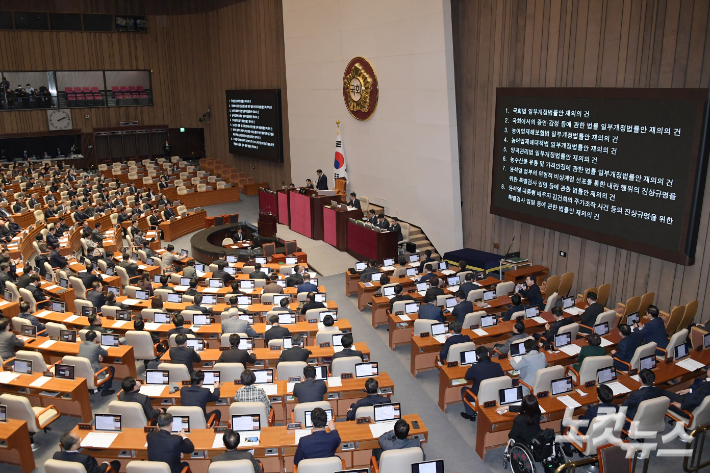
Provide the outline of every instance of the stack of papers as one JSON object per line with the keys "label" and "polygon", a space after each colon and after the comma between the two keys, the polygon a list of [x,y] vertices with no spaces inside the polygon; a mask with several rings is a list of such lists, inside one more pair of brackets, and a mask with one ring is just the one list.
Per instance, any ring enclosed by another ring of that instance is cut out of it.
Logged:
{"label": "stack of papers", "polygon": [[328,387],[341,387],[342,385],[342,379],[338,377],[328,377],[327,382]]}
{"label": "stack of papers", "polygon": [[565,312],[571,315],[579,315],[583,313],[584,311],[585,310],[575,307],[571,307],[563,310]]}
{"label": "stack of papers", "polygon": [[389,271],[394,271],[395,267],[393,266],[383,266],[381,269],[386,272]]}
{"label": "stack of papers", "polygon": [[294,382],[288,382],[287,385],[287,393],[292,393],[296,383]]}
{"label": "stack of papers", "polygon": [[70,323],[81,317],[77,315],[70,315],[69,317],[65,318],[63,322]]}
{"label": "stack of papers", "polygon": [[564,395],[565,396],[560,396],[556,398],[563,403],[566,407],[574,409],[578,407],[581,407],[581,404],[576,401],[572,398],[570,396]]}
{"label": "stack of papers", "polygon": [[165,385],[141,385],[139,393],[151,397],[158,397],[162,395],[165,388]]}
{"label": "stack of papers", "polygon": [[487,336],[488,334],[485,330],[478,328],[480,329],[474,329],[473,331],[476,335],[481,336]]}
{"label": "stack of papers", "polygon": [[437,335],[433,337],[437,342],[442,343],[442,344],[446,342],[447,338],[446,335]]}
{"label": "stack of papers", "polygon": [[545,319],[539,316],[535,317],[534,317],[531,319],[540,324],[546,324],[547,322]]}
{"label": "stack of papers", "polygon": [[45,310],[37,314],[36,313],[36,317],[43,318],[41,317],[46,317],[46,316],[51,314],[52,312],[53,311]]}
{"label": "stack of papers", "polygon": [[601,347],[605,347],[613,345],[613,343],[606,339],[602,337],[601,340]]}
{"label": "stack of papers", "polygon": [[624,385],[617,381],[615,382],[606,383],[606,385],[612,389],[613,393],[615,397],[632,391]]}
{"label": "stack of papers", "polygon": [[691,372],[698,370],[704,367],[704,365],[690,358],[687,358],[677,362],[676,365]]}
{"label": "stack of papers", "polygon": [[278,386],[275,384],[257,384],[259,385],[254,385],[256,386],[263,389],[267,395],[271,396],[272,395],[276,395],[278,391]]}
{"label": "stack of papers", "polygon": [[378,438],[385,433],[392,431],[394,427],[395,421],[389,421],[385,422],[380,422],[372,424],[369,424],[370,429],[372,434],[374,438]]}
{"label": "stack of papers", "polygon": [[177,285],[176,287],[175,285],[173,289],[177,292],[187,291],[189,288],[190,287],[186,286]]}
{"label": "stack of papers", "polygon": [[207,287],[209,288],[204,288],[202,292],[205,293],[217,293],[219,290],[219,288],[211,288]]}
{"label": "stack of papers", "polygon": [[456,293],[459,289],[459,286],[457,285],[453,285],[455,286],[449,286],[448,288],[452,293]]}
{"label": "stack of papers", "polygon": [[577,345],[570,345],[564,346],[559,348],[559,350],[571,356],[575,356],[579,354],[581,351],[581,347]]}
{"label": "stack of papers", "polygon": [[124,299],[123,304],[128,305],[135,305],[139,303],[140,301],[136,299],[131,299],[129,298],[125,300]]}
{"label": "stack of papers", "polygon": [[411,321],[411,318],[406,314],[401,314],[403,315],[399,315],[400,320],[405,321]]}
{"label": "stack of papers", "polygon": [[81,442],[81,447],[100,448],[109,448],[112,443],[118,435],[118,433],[90,432]]}
{"label": "stack of papers", "polygon": [[163,324],[151,322],[146,322],[144,328],[147,331],[153,331],[158,330],[161,326]]}
{"label": "stack of papers", "polygon": [[57,342],[54,340],[49,340],[47,341],[46,341],[39,346],[39,348],[48,348]]}
{"label": "stack of papers", "polygon": [[295,435],[295,443],[298,444],[301,438],[312,434],[312,429],[299,429],[301,430],[296,430],[294,431]]}
{"label": "stack of papers", "polygon": [[5,384],[9,383],[18,378],[19,378],[20,374],[18,372],[17,374],[9,371],[3,371],[5,372],[0,372],[0,384]]}
{"label": "stack of papers", "polygon": [[51,378],[47,376],[42,376],[30,383],[31,388],[32,387],[40,387],[52,379],[53,378]]}
{"label": "stack of papers", "polygon": [[50,290],[55,289],[60,287],[56,285],[51,285],[44,288],[46,290]]}
{"label": "stack of papers", "polygon": [[106,274],[101,274],[99,275],[103,278],[101,279],[105,279],[110,277],[113,277]]}
{"label": "stack of papers", "polygon": [[114,321],[112,328],[119,328],[123,326],[123,325],[127,323],[127,321]]}
{"label": "stack of papers", "polygon": [[448,269],[444,270],[442,270],[441,273],[445,275],[451,275],[456,273],[452,270]]}

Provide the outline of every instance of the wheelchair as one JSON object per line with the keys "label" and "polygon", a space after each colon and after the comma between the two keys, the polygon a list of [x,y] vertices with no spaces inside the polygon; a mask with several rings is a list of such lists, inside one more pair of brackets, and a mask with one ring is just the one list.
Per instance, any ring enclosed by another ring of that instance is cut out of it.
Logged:
{"label": "wheelchair", "polygon": [[566,457],[560,444],[554,441],[554,431],[549,429],[542,432],[536,436],[531,445],[510,439],[504,453],[504,469],[507,469],[509,465],[514,473],[537,473],[537,469],[534,463],[540,463],[544,473],[552,473],[558,467],[566,462]]}

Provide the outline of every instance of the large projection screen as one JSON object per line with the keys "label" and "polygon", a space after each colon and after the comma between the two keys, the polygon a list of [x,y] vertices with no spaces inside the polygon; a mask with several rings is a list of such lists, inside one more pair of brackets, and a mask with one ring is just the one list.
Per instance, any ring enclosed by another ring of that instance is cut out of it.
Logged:
{"label": "large projection screen", "polygon": [[232,154],[246,156],[279,163],[283,162],[281,95],[280,89],[262,89],[258,90],[226,90],[226,100],[228,123],[229,152]]}
{"label": "large projection screen", "polygon": [[528,88],[497,88],[494,154],[491,195],[491,213],[684,265],[693,264],[706,172],[706,124],[708,89]]}

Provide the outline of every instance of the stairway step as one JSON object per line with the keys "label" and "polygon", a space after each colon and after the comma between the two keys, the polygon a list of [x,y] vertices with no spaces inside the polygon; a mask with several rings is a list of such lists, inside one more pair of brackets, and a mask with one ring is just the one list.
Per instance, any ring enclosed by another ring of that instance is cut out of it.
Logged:
{"label": "stairway step", "polygon": [[431,245],[432,244],[428,241],[425,242],[416,244],[417,250],[417,252],[423,252],[427,250],[431,250],[433,254],[437,250]]}
{"label": "stairway step", "polygon": [[428,241],[425,235],[421,234],[417,234],[419,235],[410,235],[410,238],[409,238],[411,242]]}

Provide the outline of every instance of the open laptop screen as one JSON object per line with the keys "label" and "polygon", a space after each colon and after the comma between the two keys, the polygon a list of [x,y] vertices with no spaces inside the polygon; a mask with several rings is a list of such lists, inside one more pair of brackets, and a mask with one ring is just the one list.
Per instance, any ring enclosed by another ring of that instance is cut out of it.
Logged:
{"label": "open laptop screen", "polygon": [[652,370],[656,368],[656,363],[657,359],[655,354],[653,354],[648,356],[640,358],[639,362],[639,366],[641,370],[645,369],[649,369]]}
{"label": "open laptop screen", "polygon": [[571,392],[573,388],[572,385],[572,377],[566,377],[564,378],[556,379],[551,382],[551,388],[553,397],[554,396],[562,394]]}
{"label": "open laptop screen", "polygon": [[460,364],[463,366],[467,365],[471,365],[475,363],[477,363],[477,358],[475,350],[468,350],[470,351],[466,351],[460,352],[460,359],[461,357]]}
{"label": "open laptop screen", "polygon": [[597,382],[600,384],[616,381],[617,377],[616,370],[612,367],[606,367],[597,370]]}
{"label": "open laptop screen", "polygon": [[57,364],[55,366],[55,377],[59,379],[63,379],[74,380],[75,376],[74,372],[75,368],[73,365]]}
{"label": "open laptop screen", "polygon": [[261,430],[260,419],[260,415],[231,415],[231,429],[238,432],[253,431],[257,431]]}
{"label": "open laptop screen", "polygon": [[429,461],[417,463],[413,463],[411,466],[412,470],[410,471],[413,473],[444,473],[444,460],[440,459],[439,460]]}
{"label": "open laptop screen", "polygon": [[121,432],[121,415],[107,414],[95,414],[95,430],[99,431],[116,432]]}
{"label": "open laptop screen", "polygon": [[355,367],[356,378],[367,378],[378,375],[378,362],[368,362],[366,363],[356,363]]}
{"label": "open laptop screen", "polygon": [[503,389],[499,390],[499,401],[501,406],[506,405],[513,404],[522,401],[523,394],[523,390],[522,386],[518,386],[513,388]]}
{"label": "open laptop screen", "polygon": [[566,333],[557,334],[555,337],[554,344],[556,349],[559,349],[561,347],[571,344],[571,333],[569,332],[564,332]]}
{"label": "open laptop screen", "polygon": [[[305,428],[312,428],[313,426],[311,419],[311,417],[312,411],[306,411],[305,414]],[[331,409],[326,409],[325,411],[327,415],[327,421],[330,422],[333,418],[333,410]]]}
{"label": "open laptop screen", "polygon": [[165,370],[146,370],[146,384],[151,385],[165,385],[169,384],[169,371]]}
{"label": "open laptop screen", "polygon": [[374,406],[374,422],[384,422],[397,420],[401,418],[401,410],[400,403],[391,403],[387,404],[380,404]]}

